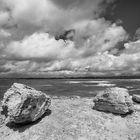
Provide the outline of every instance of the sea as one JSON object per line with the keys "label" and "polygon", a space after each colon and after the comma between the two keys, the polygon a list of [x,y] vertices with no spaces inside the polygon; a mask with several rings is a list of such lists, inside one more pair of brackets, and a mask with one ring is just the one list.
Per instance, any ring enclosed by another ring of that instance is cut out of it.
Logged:
{"label": "sea", "polygon": [[140,94],[140,79],[19,79],[15,79],[11,78],[13,79],[0,79],[0,99],[2,99],[4,94],[9,87],[14,83],[20,83],[25,84],[43,92],[51,96],[57,96],[57,97],[61,96],[65,96],[69,97],[73,96],[88,97],[93,97],[99,92],[109,87],[118,87],[127,88],[129,91],[130,95],[135,94]]}

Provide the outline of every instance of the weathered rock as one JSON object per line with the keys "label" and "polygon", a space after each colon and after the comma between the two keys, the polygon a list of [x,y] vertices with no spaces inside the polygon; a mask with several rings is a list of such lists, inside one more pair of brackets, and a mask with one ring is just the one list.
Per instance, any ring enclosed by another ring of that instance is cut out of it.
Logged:
{"label": "weathered rock", "polygon": [[28,86],[22,84],[14,83],[11,87],[11,88],[7,90],[7,91],[4,95],[3,101],[2,102],[2,106],[3,112],[6,117],[6,123],[23,123],[36,121],[38,119],[43,115],[50,105],[51,101],[49,97],[44,93],[40,91],[35,90],[35,89]]}
{"label": "weathered rock", "polygon": [[135,94],[132,96],[132,100],[135,102],[140,103],[140,95],[135,95]]}
{"label": "weathered rock", "polygon": [[95,104],[94,108],[97,110],[102,111],[109,112],[117,114],[126,114],[132,112],[133,112],[134,108],[134,106],[132,100],[129,95],[127,89],[115,87],[116,88],[109,88],[104,91],[103,91],[96,96],[94,100]]}
{"label": "weathered rock", "polygon": [[138,104],[134,104],[135,111],[139,111],[140,113],[140,105]]}

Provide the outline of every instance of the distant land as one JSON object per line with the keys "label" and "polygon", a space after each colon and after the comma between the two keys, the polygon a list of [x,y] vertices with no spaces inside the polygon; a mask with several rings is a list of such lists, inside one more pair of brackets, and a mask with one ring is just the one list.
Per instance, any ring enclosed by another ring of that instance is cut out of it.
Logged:
{"label": "distant land", "polygon": [[99,74],[91,72],[74,72],[68,71],[64,71],[62,72],[47,72],[42,74],[32,73],[27,74],[21,73],[13,73],[0,75],[0,78],[11,79],[9,78],[20,79],[140,79],[140,75],[136,74],[137,75],[133,75],[129,73],[125,73],[122,75],[116,75],[113,73],[109,73],[105,74],[99,73]]}
{"label": "distant land", "polygon": [[0,77],[0,79],[140,79],[140,76],[85,76],[87,77],[83,76],[79,76],[81,77],[75,76],[77,77],[73,76],[67,76],[61,77],[63,76],[60,76],[56,77]]}

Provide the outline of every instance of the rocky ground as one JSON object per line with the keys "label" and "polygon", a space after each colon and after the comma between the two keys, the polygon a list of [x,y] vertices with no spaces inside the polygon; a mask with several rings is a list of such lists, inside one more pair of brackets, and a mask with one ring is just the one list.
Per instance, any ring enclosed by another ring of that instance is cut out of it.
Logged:
{"label": "rocky ground", "polygon": [[100,112],[93,109],[94,104],[92,100],[94,99],[82,98],[53,98],[52,101],[50,109],[46,113],[41,119],[34,123],[26,125],[21,126],[5,126],[4,122],[4,118],[1,114],[0,136],[0,140],[140,140],[140,117],[139,106],[137,106],[137,111],[130,115],[125,116],[113,115],[115,114]]}

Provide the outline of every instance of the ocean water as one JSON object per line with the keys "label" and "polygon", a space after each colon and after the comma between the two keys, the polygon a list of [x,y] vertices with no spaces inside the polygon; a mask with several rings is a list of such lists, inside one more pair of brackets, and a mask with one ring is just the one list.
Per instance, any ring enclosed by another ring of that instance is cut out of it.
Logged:
{"label": "ocean water", "polygon": [[126,88],[128,89],[130,94],[140,94],[140,79],[96,79],[98,80],[94,79],[0,79],[0,99],[2,99],[5,91],[11,86],[14,82],[19,83],[25,84],[35,88],[35,89],[40,90],[44,92],[49,95],[60,96],[74,96],[87,97],[91,97],[95,96],[98,92],[105,89],[109,87],[121,87]]}

